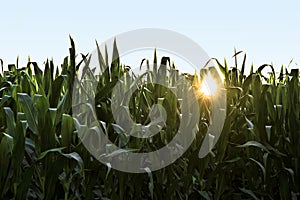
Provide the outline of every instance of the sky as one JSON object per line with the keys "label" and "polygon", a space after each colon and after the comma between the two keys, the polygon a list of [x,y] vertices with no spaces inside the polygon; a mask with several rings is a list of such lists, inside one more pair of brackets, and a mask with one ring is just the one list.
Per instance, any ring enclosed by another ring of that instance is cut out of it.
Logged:
{"label": "sky", "polygon": [[226,58],[231,64],[234,48],[247,52],[248,70],[253,61],[255,68],[265,63],[273,63],[277,71],[283,63],[286,67],[293,58],[295,67],[300,61],[300,1],[260,1],[256,0],[250,1],[235,1],[231,0],[221,1],[160,1],[156,0],[146,1],[67,1],[60,1],[56,0],[48,1],[10,1],[2,1],[0,5],[0,58],[4,61],[4,65],[15,63],[18,55],[20,65],[25,65],[28,57],[42,65],[47,58],[52,59],[58,65],[62,62],[63,58],[68,55],[69,41],[69,34],[74,38],[78,53],[88,53],[95,49],[95,40],[101,43],[112,37],[123,32],[141,28],[160,28],[175,31],[188,37],[196,42],[207,52],[209,56],[221,59]]}

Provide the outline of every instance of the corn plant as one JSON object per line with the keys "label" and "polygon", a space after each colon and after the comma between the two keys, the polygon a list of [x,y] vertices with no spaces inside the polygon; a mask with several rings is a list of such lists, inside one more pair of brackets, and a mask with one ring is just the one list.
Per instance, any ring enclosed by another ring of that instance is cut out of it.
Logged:
{"label": "corn plant", "polygon": [[[197,125],[197,133],[191,146],[183,155],[168,167],[155,171],[146,171],[140,174],[127,173],[115,170],[109,164],[104,165],[89,153],[80,139],[72,108],[72,94],[79,70],[89,62],[89,55],[83,55],[79,64],[74,42],[71,38],[70,54],[58,68],[52,60],[47,60],[42,69],[34,62],[28,62],[27,66],[21,68],[17,65],[8,65],[8,69],[0,74],[0,199],[174,199],[297,199],[300,195],[300,160],[300,119],[299,70],[282,68],[278,77],[272,65],[262,65],[255,72],[252,65],[250,74],[246,75],[246,55],[244,55],[241,67],[238,66],[238,59],[242,52],[234,52],[235,67],[228,67],[226,60],[222,63],[216,59],[216,67],[220,69],[224,77],[224,86],[226,90],[227,112],[221,136],[216,145],[206,157],[199,159],[198,153],[210,123],[211,102],[209,98],[199,95],[197,101],[200,111],[200,119]],[[190,90],[198,91],[203,81],[208,73],[215,74],[214,68],[204,69],[193,75],[179,72],[169,57],[162,57],[159,64],[155,51],[152,69],[149,60],[145,59],[141,62],[146,64],[148,71],[142,75],[136,76],[128,65],[122,64],[119,58],[117,46],[115,41],[113,51],[113,57],[118,58],[109,63],[106,50],[103,55],[98,46],[98,56],[101,72],[98,76],[89,69],[83,70],[91,80],[97,80],[96,90],[93,94],[95,102],[94,110],[102,129],[111,141],[118,146],[140,152],[157,150],[167,144],[176,134],[181,117],[180,105],[182,96],[186,94],[185,85],[176,84],[181,79],[189,80],[192,86]],[[132,119],[138,123],[147,125],[149,110],[153,104],[160,104],[165,108],[167,115],[166,124],[157,135],[147,139],[131,137],[122,125],[116,123],[111,106],[113,89],[122,78],[124,89],[133,91],[128,107]],[[163,87],[154,82],[158,80],[163,81],[167,87]],[[268,68],[272,71],[267,75],[263,72]],[[137,91],[136,84],[129,83],[141,83]],[[94,131],[92,127],[82,127]],[[175,89],[179,95],[174,96]],[[84,111],[79,117],[85,116]]]}

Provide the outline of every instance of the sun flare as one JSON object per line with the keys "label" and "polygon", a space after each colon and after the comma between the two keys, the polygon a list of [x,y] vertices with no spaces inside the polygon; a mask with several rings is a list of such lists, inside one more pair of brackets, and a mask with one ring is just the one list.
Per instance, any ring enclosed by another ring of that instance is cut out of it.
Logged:
{"label": "sun flare", "polygon": [[199,91],[202,95],[207,96],[212,96],[216,94],[219,88],[219,86],[216,80],[215,81],[209,72],[208,75],[205,76],[203,80],[200,88]]}

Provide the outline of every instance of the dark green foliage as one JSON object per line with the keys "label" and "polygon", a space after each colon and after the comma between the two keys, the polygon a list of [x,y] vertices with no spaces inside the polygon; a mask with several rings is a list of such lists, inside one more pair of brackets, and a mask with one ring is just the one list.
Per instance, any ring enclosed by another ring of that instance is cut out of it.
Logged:
{"label": "dark green foliage", "polygon": [[[155,172],[147,171],[143,174],[132,174],[116,171],[109,165],[104,165],[91,156],[79,140],[72,116],[72,97],[73,85],[81,63],[89,61],[87,56],[83,56],[83,61],[76,63],[75,42],[71,39],[70,55],[56,71],[52,61],[46,61],[43,71],[32,61],[24,69],[10,64],[7,71],[0,73],[0,199],[163,199],[297,199],[300,195],[300,119],[299,69],[284,72],[283,67],[278,78],[272,65],[263,65],[249,75],[245,75],[246,54],[239,70],[237,57],[243,52],[235,52],[235,66],[231,68],[215,59],[224,77],[224,86],[227,91],[227,114],[221,137],[211,153],[202,159],[198,158],[199,149],[208,129],[210,110],[210,100],[199,96],[199,107],[201,111],[201,118],[197,135],[191,146],[182,157],[169,166]],[[163,57],[159,66],[155,52],[153,71],[137,77],[130,75],[127,80],[145,83],[138,91],[134,92],[130,100],[129,107],[133,120],[142,124],[149,123],[147,117],[149,108],[155,103],[163,105],[168,113],[167,126],[151,140],[131,138],[124,129],[115,123],[111,108],[111,98],[112,90],[120,78],[131,70],[120,63],[117,46],[115,41],[112,64],[108,64],[107,51],[103,57],[98,47],[98,58],[102,73],[102,77],[90,77],[99,79],[95,96],[96,112],[105,132],[115,144],[142,151],[158,149],[168,143],[176,134],[180,117],[179,101],[168,88],[153,84],[157,79],[166,83],[172,88],[181,77],[188,77],[196,90],[208,70],[201,70],[199,81],[196,75],[180,74],[168,57]],[[266,67],[271,68],[271,73],[266,77],[262,72]],[[131,89],[136,84],[128,85],[124,79],[124,87]]]}

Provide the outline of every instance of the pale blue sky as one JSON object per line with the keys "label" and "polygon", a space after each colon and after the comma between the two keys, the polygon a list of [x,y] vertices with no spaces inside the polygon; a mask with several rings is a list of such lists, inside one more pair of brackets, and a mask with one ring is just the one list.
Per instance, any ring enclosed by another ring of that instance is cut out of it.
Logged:
{"label": "pale blue sky", "polygon": [[79,52],[85,53],[91,51],[95,48],[95,39],[97,39],[100,43],[117,34],[139,28],[164,28],[178,32],[191,38],[204,48],[210,56],[222,59],[226,57],[231,60],[234,47],[247,53],[248,59],[256,65],[273,62],[278,67],[282,64],[287,65],[292,58],[299,63],[300,59],[300,3],[294,1],[216,1],[146,1],[54,1],[5,1],[0,3],[0,56],[6,64],[15,62],[17,55],[20,55],[20,63],[25,63],[29,54],[31,59],[42,64],[45,59],[53,57],[56,64],[60,64],[63,57],[67,55],[69,44],[68,35],[71,34],[75,40]]}

